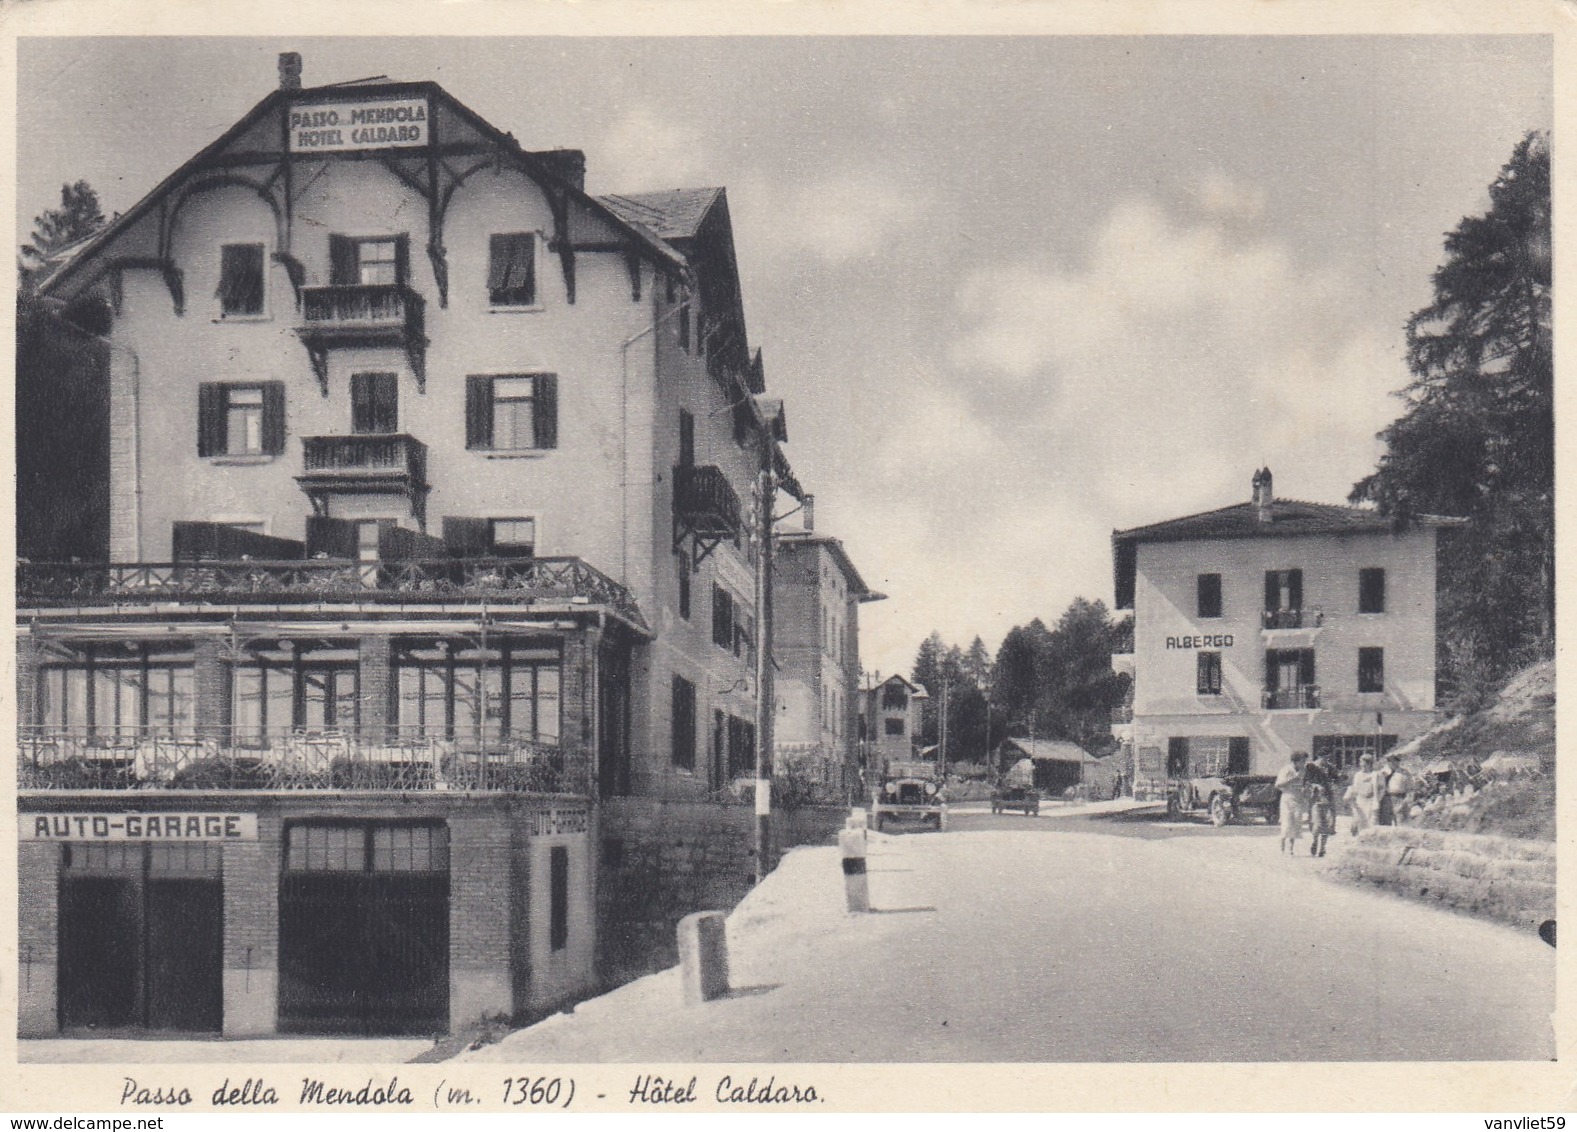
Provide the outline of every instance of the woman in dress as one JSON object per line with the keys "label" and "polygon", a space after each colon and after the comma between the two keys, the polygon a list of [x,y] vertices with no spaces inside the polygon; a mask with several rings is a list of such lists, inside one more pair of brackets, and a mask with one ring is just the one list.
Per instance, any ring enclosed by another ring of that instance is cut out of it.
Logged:
{"label": "woman in dress", "polygon": [[1360,756],[1359,766],[1344,796],[1351,808],[1350,832],[1355,835],[1378,823],[1378,814],[1381,792],[1378,775],[1375,770],[1373,754],[1365,753]]}
{"label": "woman in dress", "polygon": [[1299,751],[1293,754],[1289,763],[1279,771],[1274,784],[1280,791],[1280,825],[1281,831],[1280,852],[1294,854],[1306,812],[1304,772],[1308,757],[1307,753]]}

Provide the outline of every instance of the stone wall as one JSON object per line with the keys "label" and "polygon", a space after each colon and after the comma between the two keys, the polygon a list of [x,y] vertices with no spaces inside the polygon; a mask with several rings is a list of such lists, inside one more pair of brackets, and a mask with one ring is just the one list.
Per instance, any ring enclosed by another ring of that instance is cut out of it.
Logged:
{"label": "stone wall", "polygon": [[1334,839],[1331,872],[1344,880],[1374,884],[1413,899],[1442,903],[1453,908],[1532,930],[1555,917],[1556,863],[1554,843],[1405,827],[1372,827],[1353,839]]}
{"label": "stone wall", "polygon": [[[601,984],[612,987],[677,963],[676,928],[681,917],[698,910],[731,910],[750,889],[754,864],[752,852],[754,813],[750,805],[618,797],[601,803],[598,898],[598,971]],[[792,846],[828,842],[842,825],[848,811],[842,807],[809,807],[771,815],[775,858]]]}

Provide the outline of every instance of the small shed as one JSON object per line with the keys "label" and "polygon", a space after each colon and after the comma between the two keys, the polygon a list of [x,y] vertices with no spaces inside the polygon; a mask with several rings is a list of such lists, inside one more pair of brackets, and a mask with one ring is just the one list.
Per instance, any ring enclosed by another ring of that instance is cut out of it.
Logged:
{"label": "small shed", "polygon": [[997,750],[998,764],[1011,766],[1017,774],[1022,775],[1019,765],[1022,760],[1029,760],[1032,770],[1033,784],[1037,789],[1052,795],[1059,795],[1068,788],[1086,782],[1101,762],[1077,745],[1068,740],[1011,738],[1002,741]]}

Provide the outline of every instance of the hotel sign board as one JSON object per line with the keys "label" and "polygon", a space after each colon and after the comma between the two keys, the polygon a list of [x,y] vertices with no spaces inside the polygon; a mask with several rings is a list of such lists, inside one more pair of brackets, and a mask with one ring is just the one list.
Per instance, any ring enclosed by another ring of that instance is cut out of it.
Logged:
{"label": "hotel sign board", "polygon": [[258,837],[257,815],[253,813],[218,812],[172,812],[151,813],[26,813],[19,815],[19,832],[21,841],[42,842],[230,842],[256,841]]}
{"label": "hotel sign board", "polygon": [[293,153],[322,153],[422,147],[428,143],[429,102],[426,97],[298,104],[288,108],[289,151]]}

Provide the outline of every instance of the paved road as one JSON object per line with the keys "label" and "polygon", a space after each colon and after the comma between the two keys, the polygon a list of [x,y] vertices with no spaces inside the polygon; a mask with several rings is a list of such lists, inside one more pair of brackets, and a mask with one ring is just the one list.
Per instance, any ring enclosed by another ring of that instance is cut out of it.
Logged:
{"label": "paved road", "polygon": [[1531,935],[1322,879],[1317,861],[1277,857],[1275,833],[1262,826],[1217,831],[1192,823],[1062,821],[986,815],[965,818],[947,833],[872,838],[869,884],[879,915],[846,915],[837,853],[829,847],[795,851],[729,918],[734,997],[695,1007],[680,1006],[676,971],[649,977],[470,1055],[468,1059],[536,1062],[629,1061],[1045,1061],[1488,1060],[1549,1058],[1553,1053],[1554,953]]}

